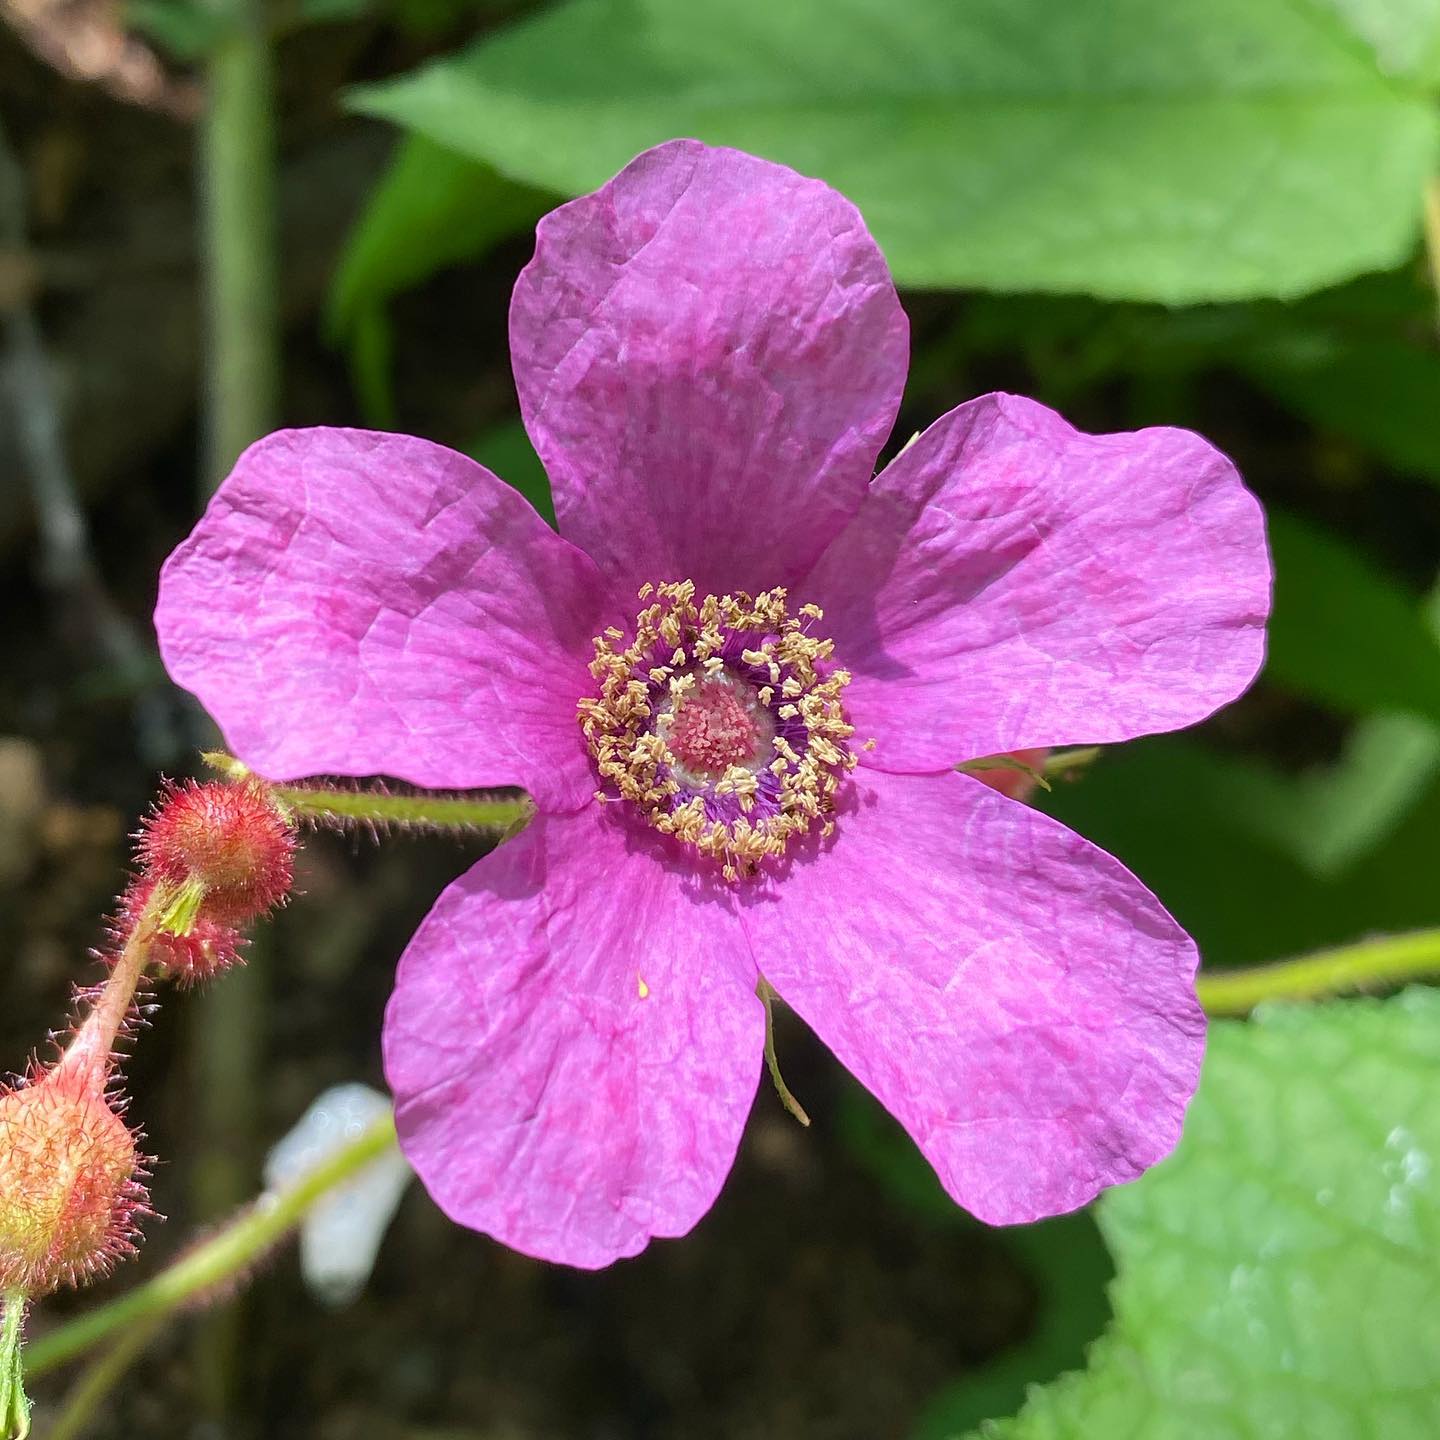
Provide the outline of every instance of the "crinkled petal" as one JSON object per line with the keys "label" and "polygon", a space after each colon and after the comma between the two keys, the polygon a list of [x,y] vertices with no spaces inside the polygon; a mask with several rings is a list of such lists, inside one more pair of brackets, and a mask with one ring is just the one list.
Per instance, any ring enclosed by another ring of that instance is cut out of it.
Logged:
{"label": "crinkled petal", "polygon": [[1197,957],[1193,944],[1148,891],[1114,859],[1041,813],[1003,797],[966,775],[910,776],[861,771],[829,844],[795,861],[770,894],[754,898],[745,917],[759,967],[782,996],[909,1131],[956,1202],[990,1224],[1024,1222],[1078,1208],[1104,1187],[1131,1179],[1172,1150],[1198,1077],[1206,1027],[1192,987]]}
{"label": "crinkled petal", "polygon": [[536,1257],[593,1269],[640,1251],[651,1237],[684,1235],[711,1206],[730,1168],[756,1088],[764,1044],[764,1014],[754,992],[757,976],[731,896],[665,856],[660,839],[598,805],[575,816],[544,818],[488,856],[445,891],[403,955],[384,1027],[385,1058],[402,1146],[433,1198],[455,1220]]}
{"label": "crinkled petal", "polygon": [[1085,435],[1038,402],[991,394],[954,409],[923,434],[876,479],[856,518],[825,554],[801,592],[826,610],[823,629],[836,640],[836,655],[854,675],[845,704],[861,738],[878,741],[861,762],[892,771],[932,772],[978,756],[1058,744],[1113,742],[1193,724],[1244,691],[1263,661],[1271,575],[1261,510],[1227,458],[1190,431],[1160,428],[1110,435]]}
{"label": "crinkled petal", "polygon": [[798,579],[857,506],[898,407],[907,364],[908,327],[883,258],[854,206],[826,185],[749,155],[688,140],[666,143],[638,157],[601,190],[554,210],[539,226],[535,257],[518,280],[511,311],[511,352],[524,420],[553,481],[559,528],[625,590],[649,581],[694,579],[701,592],[757,591]]}
{"label": "crinkled petal", "polygon": [[274,433],[245,452],[192,533],[166,562],[155,622],[166,667],[213,714],[233,751],[257,772],[277,780],[315,774],[389,775],[426,787],[525,786],[543,808],[572,809],[587,802],[595,787],[576,720],[576,701],[593,687],[586,668],[605,590],[590,559],[553,533],[516,491],[464,456],[414,437],[322,428]]}

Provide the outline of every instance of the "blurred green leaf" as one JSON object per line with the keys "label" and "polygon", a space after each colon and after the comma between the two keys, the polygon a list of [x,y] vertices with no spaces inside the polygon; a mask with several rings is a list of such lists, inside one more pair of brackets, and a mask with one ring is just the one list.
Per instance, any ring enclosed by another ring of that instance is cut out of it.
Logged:
{"label": "blurred green leaf", "polygon": [[1324,433],[1339,434],[1353,440],[1398,471],[1440,484],[1440,357],[1427,337],[1426,346],[1396,336],[1347,334],[1343,330],[1307,328],[1297,323],[1288,332],[1280,331],[1240,352],[1241,367],[1261,386]]}
{"label": "blurred green leaf", "polygon": [[301,23],[308,24],[338,23],[355,19],[377,7],[378,0],[298,0],[296,17]]}
{"label": "blurred green leaf", "polygon": [[1412,598],[1346,544],[1295,517],[1272,509],[1267,516],[1276,577],[1275,603],[1270,628],[1266,678],[1297,693],[1353,713],[1387,710],[1405,711],[1440,724],[1440,644],[1424,618],[1419,598]]}
{"label": "blurred green leaf", "polygon": [[1338,16],[1372,48],[1383,74],[1399,76],[1411,76],[1432,81],[1440,80],[1440,0],[1318,0],[1319,5]]}
{"label": "blurred green leaf", "polygon": [[1040,798],[1041,807],[1122,860],[1141,877],[1196,940],[1207,965],[1251,964],[1354,940],[1358,935],[1440,925],[1440,891],[1434,883],[1435,834],[1440,833],[1440,783],[1414,775],[1415,792],[1388,820],[1381,841],[1362,848],[1345,866],[1323,874],[1302,860],[1293,844],[1278,842],[1273,831],[1290,823],[1291,794],[1278,788],[1267,797],[1277,812],[1269,826],[1256,820],[1261,800],[1250,786],[1254,764],[1217,755],[1192,739],[1166,736],[1111,749],[1084,779]]}
{"label": "blurred green leaf", "polygon": [[739,146],[827,178],[859,204],[902,284],[1066,291],[1176,302],[1298,294],[1354,274],[1399,263],[1416,242],[1422,182],[1436,161],[1437,117],[1424,94],[1383,77],[1359,23],[1382,13],[1377,1],[1324,7],[1290,0],[1124,0],[1057,6],[1049,0],[817,0],[735,0],[725,5],[683,0],[573,0],[401,79],[355,92],[353,104],[534,184],[574,194],[600,184],[640,149],[680,134]]}
{"label": "blurred green leaf", "polygon": [[1204,1074],[1176,1155],[1134,1183],[1107,1192],[1097,1210],[1120,1274],[1111,1291],[1116,1321],[1081,1372],[1034,1391],[1018,1418],[982,1427],[989,1440],[1373,1440],[1429,1440],[1440,1431],[1440,1195],[1435,1169],[1440,1132],[1440,994],[1417,989],[1388,1001],[1339,1001],[1322,1006],[1273,1008],[1250,1021],[1213,1024]]}
{"label": "blurred green leaf", "polygon": [[506,237],[529,227],[551,204],[553,197],[503,178],[490,167],[416,136],[403,140],[348,240],[327,303],[326,328],[333,341],[346,346],[362,403],[373,423],[394,423],[389,381],[391,344],[386,306],[394,296],[448,265],[477,259]]}
{"label": "blurred green leaf", "polygon": [[226,34],[226,20],[213,7],[190,0],[127,0],[124,9],[125,26],[144,36],[173,58],[185,63],[193,63],[211,52]]}
{"label": "blurred green leaf", "polygon": [[1215,759],[1215,797],[1237,824],[1247,826],[1257,835],[1269,839],[1317,875],[1338,874],[1374,849],[1418,803],[1440,771],[1440,733],[1433,724],[1404,715],[1387,715],[1360,721],[1351,732],[1339,761],[1293,777],[1255,761]]}

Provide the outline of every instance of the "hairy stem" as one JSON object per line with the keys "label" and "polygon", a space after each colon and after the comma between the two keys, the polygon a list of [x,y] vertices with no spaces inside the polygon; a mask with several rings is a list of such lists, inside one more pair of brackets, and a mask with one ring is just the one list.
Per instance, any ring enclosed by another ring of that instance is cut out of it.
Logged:
{"label": "hairy stem", "polygon": [[1365,941],[1267,965],[1199,975],[1196,988],[1205,1010],[1212,1015],[1243,1015],[1265,1001],[1278,999],[1311,1000],[1355,990],[1392,987],[1413,979],[1440,974],[1440,928]]}
{"label": "hairy stem", "polygon": [[[391,792],[370,788],[343,788],[318,782],[284,783],[265,782],[270,795],[298,822],[345,827],[351,825],[458,833],[510,831],[528,821],[534,810],[529,798],[516,794]],[[251,778],[254,773],[234,757],[213,751],[203,757],[206,763],[234,781]]]}
{"label": "hairy stem", "polygon": [[8,1292],[0,1302],[4,1306],[0,1316],[0,1440],[24,1440],[30,1429],[28,1400],[23,1387],[23,1370],[21,1358],[24,1322],[27,1302],[25,1296]]}
{"label": "hairy stem", "polygon": [[168,886],[158,885],[130,929],[120,953],[95,1002],[56,1066],[56,1071],[85,1077],[95,1089],[102,1088],[121,1031],[134,999],[135,992],[147,966],[157,920],[172,894]]}
{"label": "hairy stem", "polygon": [[170,1317],[178,1309],[214,1291],[225,1292],[295,1226],[318,1201],[397,1144],[393,1119],[387,1115],[310,1171],[304,1178],[277,1193],[265,1195],[201,1244],[193,1248],[152,1279],[118,1299],[81,1316],[34,1342],[28,1351],[29,1374],[39,1375],[86,1351],[121,1328]]}

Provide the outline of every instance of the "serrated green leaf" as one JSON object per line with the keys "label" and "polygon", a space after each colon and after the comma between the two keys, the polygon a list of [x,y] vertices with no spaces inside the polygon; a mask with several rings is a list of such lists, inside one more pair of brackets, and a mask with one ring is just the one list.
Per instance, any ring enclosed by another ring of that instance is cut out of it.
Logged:
{"label": "serrated green leaf", "polygon": [[1273,1008],[1249,1023],[1214,1024],[1204,1074],[1177,1153],[1136,1183],[1109,1192],[1099,1204],[1099,1222],[1117,1262],[1113,1327],[1091,1352],[1088,1370],[1034,1391],[1018,1418],[981,1427],[986,1440],[1428,1440],[1440,1433],[1440,1036],[1440,993],[1419,989],[1387,1001],[1337,1001],[1322,1006]]}
{"label": "serrated green leaf", "polygon": [[392,408],[389,395],[390,340],[386,306],[394,296],[448,265],[476,260],[507,236],[530,226],[551,204],[554,197],[503,178],[490,167],[416,136],[402,142],[347,240],[327,302],[326,325],[331,339],[346,346],[363,404],[372,421],[389,424]]}
{"label": "serrated green leaf", "polygon": [[1346,12],[1289,0],[1121,0],[1059,6],[1048,0],[728,0],[574,0],[402,79],[355,92],[352,104],[531,183],[575,194],[598,185],[642,148],[680,134],[736,145],[824,177],[857,201],[903,284],[1065,291],[1176,302],[1297,294],[1351,275],[1399,263],[1416,241],[1422,184],[1436,157],[1437,119],[1424,95],[1386,78]]}

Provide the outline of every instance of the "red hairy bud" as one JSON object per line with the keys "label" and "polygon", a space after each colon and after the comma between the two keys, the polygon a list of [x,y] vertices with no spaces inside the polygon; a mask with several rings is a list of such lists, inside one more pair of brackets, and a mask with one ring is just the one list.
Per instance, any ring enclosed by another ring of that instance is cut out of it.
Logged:
{"label": "red hairy bud", "polygon": [[192,782],[167,788],[153,814],[143,822],[138,855],[146,879],[195,886],[203,896],[195,913],[200,920],[229,931],[267,912],[286,898],[293,879],[294,830],[260,783]]}
{"label": "red hairy bud", "polygon": [[0,1091],[0,1292],[37,1297],[63,1284],[79,1284],[108,1269],[118,1258],[134,1253],[134,1220],[145,1211],[145,1196],[135,1138],[103,1092],[81,1075],[59,1068],[18,1089]]}

